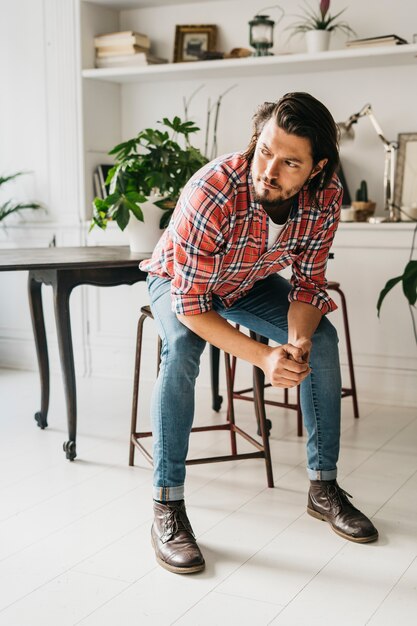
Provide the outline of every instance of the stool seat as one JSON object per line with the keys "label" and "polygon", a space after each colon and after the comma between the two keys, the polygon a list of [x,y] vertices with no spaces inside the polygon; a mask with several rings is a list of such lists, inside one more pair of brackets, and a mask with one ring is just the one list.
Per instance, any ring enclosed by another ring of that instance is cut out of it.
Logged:
{"label": "stool seat", "polygon": [[[231,453],[227,455],[219,455],[200,458],[186,459],[186,465],[255,458],[264,458],[268,487],[274,487],[269,441],[269,434],[263,405],[261,407],[263,390],[261,379],[262,372],[256,368],[257,374],[254,378],[254,394],[255,408],[259,426],[262,444],[236,424],[232,399],[233,389],[232,375],[229,360],[225,354],[226,375],[228,402],[227,420],[221,424],[214,424],[192,428],[190,433],[222,430],[230,432]],[[152,431],[140,431],[138,425],[138,413],[143,324],[146,319],[154,319],[150,306],[146,305],[140,308],[141,314],[138,323],[137,330],[135,364],[133,393],[130,436],[129,465],[133,467],[135,450],[139,450],[152,465],[153,459],[151,454],[141,443],[140,439],[152,437]],[[256,448],[257,452],[237,453],[237,434]],[[158,336],[158,364],[157,368],[159,373],[161,346],[161,340]]]}

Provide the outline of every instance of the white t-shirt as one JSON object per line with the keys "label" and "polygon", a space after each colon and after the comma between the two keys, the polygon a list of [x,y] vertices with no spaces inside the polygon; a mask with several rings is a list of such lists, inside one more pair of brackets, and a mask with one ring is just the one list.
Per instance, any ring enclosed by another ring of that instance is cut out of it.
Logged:
{"label": "white t-shirt", "polygon": [[285,221],[284,224],[276,224],[270,217],[269,219],[268,236],[267,249],[269,249],[274,245],[282,231],[286,225]]}

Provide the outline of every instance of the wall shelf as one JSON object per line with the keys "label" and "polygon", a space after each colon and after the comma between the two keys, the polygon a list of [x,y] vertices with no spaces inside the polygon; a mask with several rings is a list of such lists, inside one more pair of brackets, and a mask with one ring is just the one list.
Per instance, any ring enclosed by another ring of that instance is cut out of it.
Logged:
{"label": "wall shelf", "polygon": [[417,43],[398,46],[388,46],[360,49],[348,49],[336,50],[313,54],[304,53],[294,54],[285,54],[268,57],[217,60],[120,68],[90,69],[84,69],[82,73],[83,78],[98,80],[116,83],[188,80],[207,78],[217,78],[261,76],[276,74],[287,74],[329,71],[341,71],[345,70],[407,65],[417,65]]}

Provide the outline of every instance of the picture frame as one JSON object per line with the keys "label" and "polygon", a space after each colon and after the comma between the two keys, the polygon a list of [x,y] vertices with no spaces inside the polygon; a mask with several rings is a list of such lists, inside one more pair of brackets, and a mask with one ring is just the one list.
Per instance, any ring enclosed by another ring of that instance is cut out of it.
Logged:
{"label": "picture frame", "polygon": [[201,25],[177,25],[175,33],[174,56],[174,63],[183,62],[189,62],[196,61],[200,59],[199,53],[214,51],[217,39],[217,25],[209,24]]}
{"label": "picture frame", "polygon": [[417,132],[412,133],[402,133],[398,135],[398,150],[394,186],[394,204],[398,207],[411,207],[417,205]]}

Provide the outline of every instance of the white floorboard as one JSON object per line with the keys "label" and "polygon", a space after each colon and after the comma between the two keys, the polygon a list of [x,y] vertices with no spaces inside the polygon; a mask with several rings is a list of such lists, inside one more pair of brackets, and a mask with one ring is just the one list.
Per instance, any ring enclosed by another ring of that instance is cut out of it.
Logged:
{"label": "white floorboard", "polygon": [[[36,373],[0,370],[0,626],[129,626],[133,624],[161,626],[176,624],[183,626],[250,625],[310,626],[336,623],[340,626],[414,625],[417,606],[417,409],[361,404],[361,419],[354,420],[350,398],[343,399],[342,444],[339,473],[341,485],[354,496],[354,503],[372,517],[381,534],[378,543],[360,546],[343,540],[305,512],[308,483],[305,472],[305,439],[296,437],[295,412],[269,407],[275,489],[267,489],[263,460],[188,466],[186,499],[189,515],[208,565],[204,573],[192,576],[177,576],[157,566],[150,543],[152,470],[137,452],[135,467],[128,467],[131,382],[122,380],[78,379],[78,415],[77,460],[72,463],[66,461],[61,445],[67,437],[64,396],[60,378],[52,377],[49,427],[41,432],[32,418],[39,404],[39,381]],[[190,452],[193,456],[227,452],[228,434],[216,432],[192,435]],[[211,412],[208,390],[197,390],[197,421],[215,423],[225,419],[224,407],[219,414]],[[253,407],[249,402],[236,403],[237,418],[242,427],[255,434]],[[149,389],[143,398],[143,416],[149,412]],[[244,441],[241,450],[249,449]]]}

